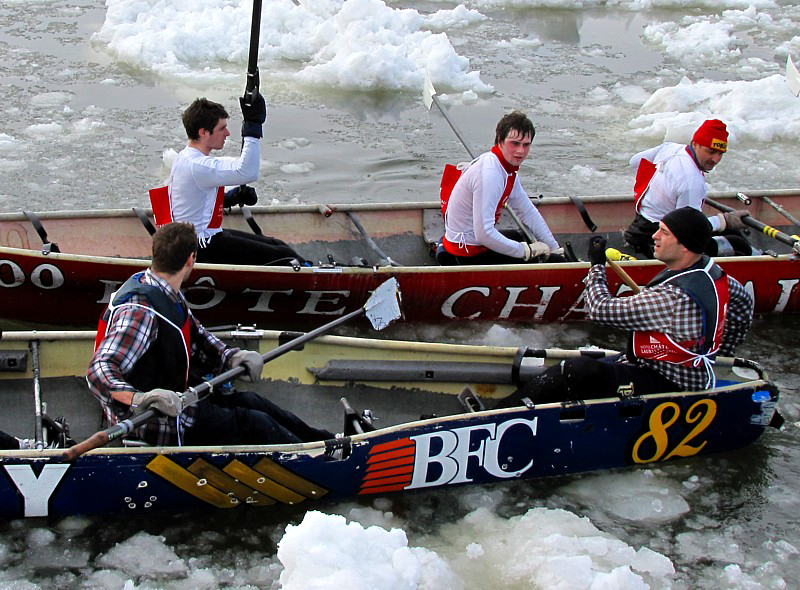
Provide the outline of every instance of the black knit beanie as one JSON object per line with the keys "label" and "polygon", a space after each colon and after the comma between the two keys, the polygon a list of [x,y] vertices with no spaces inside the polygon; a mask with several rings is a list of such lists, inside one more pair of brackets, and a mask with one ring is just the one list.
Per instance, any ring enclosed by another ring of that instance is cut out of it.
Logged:
{"label": "black knit beanie", "polygon": [[711,237],[712,231],[711,225],[705,215],[698,210],[687,206],[672,211],[663,217],[661,221],[665,224],[681,244],[689,250],[696,253],[703,253]]}

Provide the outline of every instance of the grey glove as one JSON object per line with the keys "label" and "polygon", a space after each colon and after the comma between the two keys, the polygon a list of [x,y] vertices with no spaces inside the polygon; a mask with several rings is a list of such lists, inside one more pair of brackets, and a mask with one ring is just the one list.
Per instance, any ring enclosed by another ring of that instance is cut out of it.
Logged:
{"label": "grey glove", "polygon": [[717,215],[720,221],[720,227],[719,232],[740,230],[744,229],[746,226],[742,218],[749,215],[749,210],[736,210],[729,212],[721,213]]}
{"label": "grey glove", "polygon": [[525,254],[524,252],[523,260],[527,262],[533,260],[535,260],[541,257],[547,257],[551,254],[550,248],[546,243],[538,241],[529,244],[524,242],[522,243]]}
{"label": "grey glove", "polygon": [[180,395],[174,391],[165,389],[156,388],[146,392],[138,392],[133,395],[131,407],[135,416],[148,409],[152,408],[167,416],[174,417],[178,415],[183,409],[183,401]]}
{"label": "grey glove", "polygon": [[261,138],[263,134],[262,131],[262,125],[266,122],[267,116],[267,107],[264,98],[259,92],[253,101],[253,103],[249,105],[245,103],[245,97],[239,98],[243,116],[242,137],[250,137]]}
{"label": "grey glove", "polygon": [[263,360],[260,354],[254,351],[240,350],[231,357],[230,364],[231,368],[235,368],[241,365],[245,366],[246,372],[242,378],[244,380],[254,382],[260,380],[263,367]]}

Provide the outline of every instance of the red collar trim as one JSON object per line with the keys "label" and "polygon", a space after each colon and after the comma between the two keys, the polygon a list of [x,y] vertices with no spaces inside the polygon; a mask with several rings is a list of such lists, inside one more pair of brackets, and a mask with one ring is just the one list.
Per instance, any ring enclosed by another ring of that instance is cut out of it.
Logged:
{"label": "red collar trim", "polygon": [[519,166],[514,166],[507,162],[502,153],[498,145],[494,145],[490,151],[497,157],[501,164],[508,174],[516,173],[519,169]]}
{"label": "red collar trim", "polygon": [[686,145],[686,151],[690,156],[697,167],[701,172],[701,174],[705,174],[698,162],[697,159],[696,155],[691,145]]}

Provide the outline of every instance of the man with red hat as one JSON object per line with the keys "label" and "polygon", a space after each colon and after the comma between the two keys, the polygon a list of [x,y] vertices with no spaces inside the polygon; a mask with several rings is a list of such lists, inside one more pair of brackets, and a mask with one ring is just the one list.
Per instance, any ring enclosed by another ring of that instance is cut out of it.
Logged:
{"label": "man with red hat", "polygon": [[666,265],[638,294],[616,298],[610,291],[606,275],[606,240],[600,236],[593,237],[587,253],[592,265],[586,278],[586,303],[590,320],[606,326],[629,330],[627,354],[597,359],[590,356],[571,358],[547,370],[501,402],[502,407],[518,406],[526,396],[534,403],[543,403],[681,391],[695,391],[713,388],[716,382],[712,365],[717,355],[732,356],[736,347],[744,340],[752,321],[754,303],[744,287],[703,253],[713,230],[704,214],[692,207],[682,207],[665,215],[654,235],[655,257]]}
{"label": "man with red hat", "polygon": [[[636,217],[625,233],[626,242],[638,253],[653,259],[653,235],[658,229],[658,222],[668,213],[678,208],[686,206],[701,210],[707,193],[705,173],[712,171],[727,151],[728,145],[728,132],[725,124],[717,119],[708,119],[696,131],[689,145],[668,142],[636,154],[630,159],[630,165],[637,170],[634,192],[635,196]],[[718,214],[708,218],[714,232],[720,234],[745,228],[742,218],[749,214],[746,209]],[[750,247],[742,237],[734,234],[731,238],[711,241],[707,253],[711,255],[740,253],[751,254]]]}

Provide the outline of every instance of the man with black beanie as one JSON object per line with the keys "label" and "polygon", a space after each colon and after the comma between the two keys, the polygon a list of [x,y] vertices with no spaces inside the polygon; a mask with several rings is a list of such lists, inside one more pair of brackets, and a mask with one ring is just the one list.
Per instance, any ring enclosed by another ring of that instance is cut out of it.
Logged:
{"label": "man with black beanie", "polygon": [[744,339],[752,321],[753,302],[746,290],[737,280],[729,276],[703,252],[712,234],[711,225],[701,212],[691,207],[684,207],[671,212],[662,219],[654,235],[655,257],[666,265],[638,294],[617,298],[610,293],[605,270],[606,240],[598,235],[591,239],[588,254],[592,264],[586,279],[586,302],[591,320],[603,325],[630,330],[627,354],[616,357],[599,359],[579,357],[550,368],[503,402],[502,407],[517,406],[522,398],[529,397],[535,403],[646,394],[674,391],[697,391],[714,387],[715,381],[712,364],[717,355],[732,356],[735,349]]}

